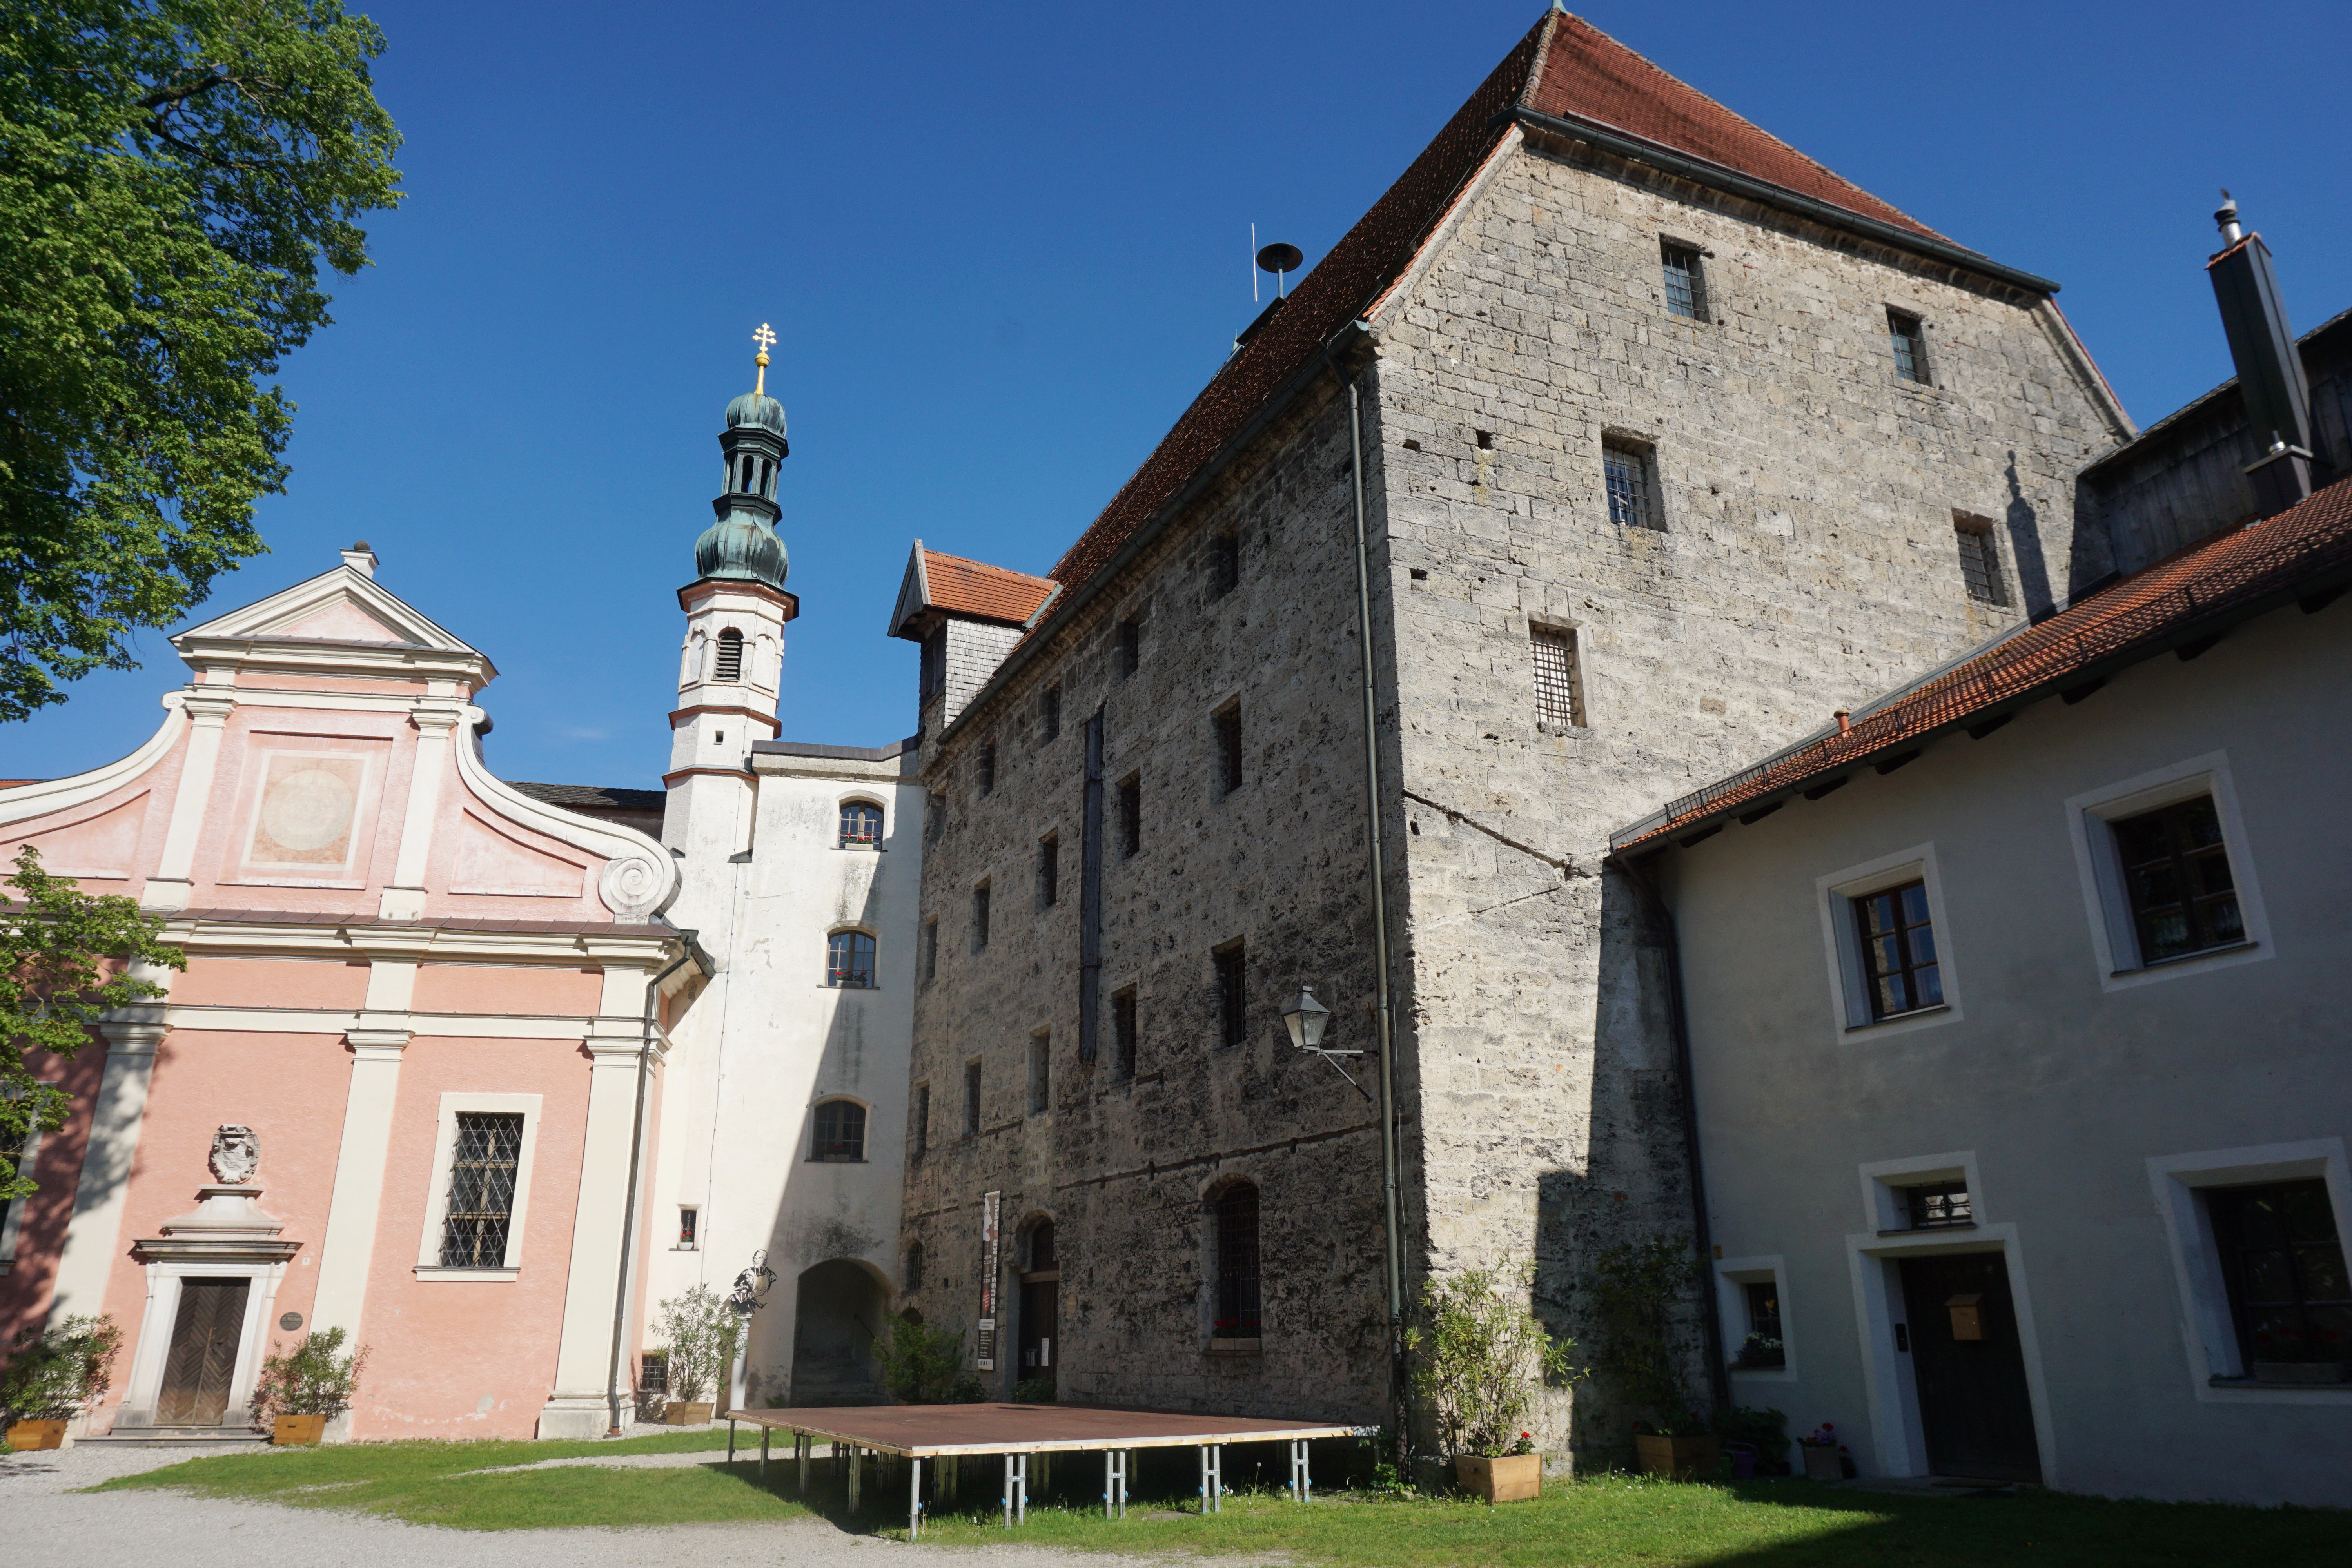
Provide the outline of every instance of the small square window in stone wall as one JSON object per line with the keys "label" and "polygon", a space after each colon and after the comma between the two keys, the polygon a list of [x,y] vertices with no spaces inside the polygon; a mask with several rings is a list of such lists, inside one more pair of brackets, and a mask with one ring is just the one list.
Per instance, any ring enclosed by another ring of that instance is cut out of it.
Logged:
{"label": "small square window in stone wall", "polygon": [[1581,727],[1587,723],[1579,667],[1576,634],[1572,629],[1535,625],[1530,629],[1538,720],[1550,724]]}
{"label": "small square window in stone wall", "polygon": [[1603,447],[1603,470],[1611,522],[1622,527],[1663,528],[1651,493],[1648,455],[1631,447],[1611,443]]}

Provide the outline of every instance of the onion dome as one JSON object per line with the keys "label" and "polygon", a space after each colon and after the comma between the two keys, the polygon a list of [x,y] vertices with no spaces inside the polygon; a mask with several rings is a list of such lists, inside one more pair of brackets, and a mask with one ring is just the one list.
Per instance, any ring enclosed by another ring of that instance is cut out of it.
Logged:
{"label": "onion dome", "polygon": [[751,512],[738,510],[718,520],[696,541],[695,554],[698,579],[754,581],[781,590],[785,584],[788,571],[787,552],[767,519]]}
{"label": "onion dome", "polygon": [[761,426],[781,437],[786,436],[786,415],[782,404],[761,392],[754,392],[739,395],[728,405],[725,415],[725,425],[730,431],[748,425]]}

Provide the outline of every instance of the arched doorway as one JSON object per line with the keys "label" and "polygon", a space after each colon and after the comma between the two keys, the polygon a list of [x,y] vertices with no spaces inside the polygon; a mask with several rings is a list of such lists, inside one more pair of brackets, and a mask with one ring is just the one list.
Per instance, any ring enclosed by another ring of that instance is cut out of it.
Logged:
{"label": "arched doorway", "polygon": [[883,1332],[887,1300],[882,1285],[868,1268],[850,1259],[834,1259],[811,1267],[798,1279],[790,1402],[795,1406],[886,1403],[887,1397],[877,1363],[875,1341]]}

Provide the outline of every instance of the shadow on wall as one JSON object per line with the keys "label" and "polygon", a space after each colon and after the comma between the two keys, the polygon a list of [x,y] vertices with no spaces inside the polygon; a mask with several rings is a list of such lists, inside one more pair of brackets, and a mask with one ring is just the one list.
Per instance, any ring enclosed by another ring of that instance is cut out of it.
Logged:
{"label": "shadow on wall", "polygon": [[[1538,1175],[1535,1310],[1548,1327],[1576,1341],[1580,1366],[1604,1365],[1609,1348],[1591,1307],[1590,1286],[1598,1258],[1614,1246],[1692,1236],[1694,1221],[1680,1085],[1673,1038],[1668,966],[1661,931],[1645,914],[1643,896],[1622,872],[1599,878],[1598,953],[1592,1068],[1587,1104],[1588,1155],[1585,1170],[1556,1169]],[[1579,1469],[1631,1464],[1633,1409],[1608,1372],[1597,1372],[1572,1391],[1546,1398],[1546,1420],[1557,1431],[1564,1421]],[[1685,1359],[1685,1378],[1694,1408],[1711,1404],[1696,1266],[1691,1286],[1671,1310],[1675,1338]]]}

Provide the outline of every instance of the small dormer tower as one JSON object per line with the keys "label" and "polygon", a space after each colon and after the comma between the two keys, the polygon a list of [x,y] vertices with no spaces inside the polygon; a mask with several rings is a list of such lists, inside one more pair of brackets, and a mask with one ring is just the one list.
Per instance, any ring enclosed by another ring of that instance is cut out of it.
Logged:
{"label": "small dormer tower", "polygon": [[718,861],[747,846],[752,784],[747,763],[752,742],[774,739],[785,624],[797,616],[797,597],[785,589],[788,556],[773,528],[781,511],[775,498],[782,462],[789,454],[784,409],[763,388],[773,334],[764,323],[756,334],[756,387],[729,403],[719,440],[723,460],[721,493],[712,500],[716,520],[695,542],[696,579],[677,593],[686,621],[678,679],[678,705],[672,712],[673,747],[663,840],[693,863],[713,854]]}

